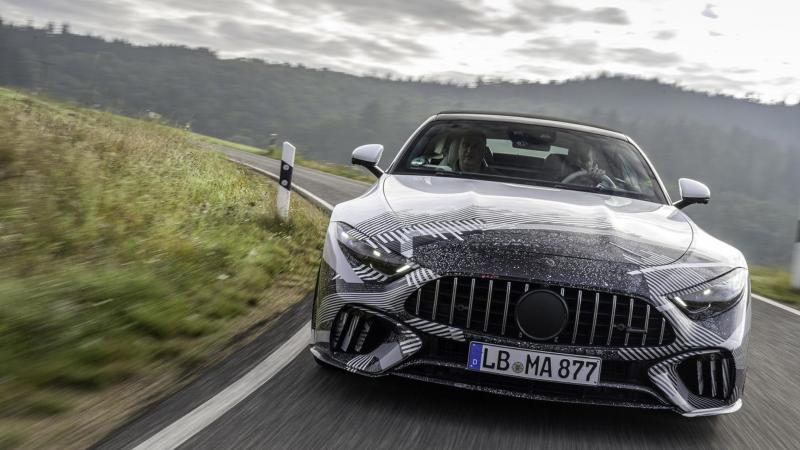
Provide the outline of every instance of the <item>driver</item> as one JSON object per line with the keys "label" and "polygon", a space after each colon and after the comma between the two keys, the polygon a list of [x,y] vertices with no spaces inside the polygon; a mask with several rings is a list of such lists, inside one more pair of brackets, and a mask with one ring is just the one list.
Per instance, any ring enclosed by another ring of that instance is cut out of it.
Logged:
{"label": "driver", "polygon": [[606,175],[606,171],[598,166],[594,148],[588,147],[572,149],[566,156],[562,169],[563,181],[571,177],[577,180],[584,178],[588,178],[595,184],[601,183]]}

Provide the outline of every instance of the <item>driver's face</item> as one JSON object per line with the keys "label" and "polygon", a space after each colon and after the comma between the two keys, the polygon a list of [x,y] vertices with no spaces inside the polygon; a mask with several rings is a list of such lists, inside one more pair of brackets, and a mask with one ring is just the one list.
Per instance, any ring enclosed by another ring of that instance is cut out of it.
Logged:
{"label": "driver's face", "polygon": [[484,152],[485,152],[485,140],[477,136],[470,136],[463,139],[459,149],[459,160],[461,171],[474,172],[480,171]]}
{"label": "driver's face", "polygon": [[586,148],[581,151],[577,152],[576,157],[578,166],[583,169],[587,170],[592,167],[595,161],[594,158],[593,150],[589,148]]}

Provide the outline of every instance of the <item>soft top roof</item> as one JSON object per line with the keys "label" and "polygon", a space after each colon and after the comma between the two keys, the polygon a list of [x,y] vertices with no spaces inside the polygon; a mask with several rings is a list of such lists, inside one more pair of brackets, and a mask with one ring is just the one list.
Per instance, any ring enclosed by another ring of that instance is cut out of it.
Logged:
{"label": "soft top roof", "polygon": [[536,124],[588,132],[610,136],[625,140],[628,140],[627,136],[619,131],[596,125],[575,121],[546,116],[522,113],[466,110],[447,110],[436,113],[436,119],[462,119],[491,120],[496,121],[503,120],[516,122]]}

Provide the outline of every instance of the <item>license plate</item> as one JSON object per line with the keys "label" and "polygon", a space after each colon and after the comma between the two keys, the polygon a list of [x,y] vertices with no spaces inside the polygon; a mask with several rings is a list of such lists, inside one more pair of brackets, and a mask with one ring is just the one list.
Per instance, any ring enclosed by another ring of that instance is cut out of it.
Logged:
{"label": "license plate", "polygon": [[601,363],[600,358],[578,356],[566,354],[525,350],[511,347],[499,346],[477,342],[471,342],[467,367],[470,370],[538,380],[585,385],[598,385]]}

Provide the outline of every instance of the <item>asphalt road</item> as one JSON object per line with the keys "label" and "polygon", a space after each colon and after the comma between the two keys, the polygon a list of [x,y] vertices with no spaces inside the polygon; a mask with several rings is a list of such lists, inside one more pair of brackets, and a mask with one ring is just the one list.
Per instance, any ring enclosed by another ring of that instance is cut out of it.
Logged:
{"label": "asphalt road", "polygon": [[[800,352],[796,349],[800,339],[800,317],[761,301],[754,301],[749,357],[749,369],[743,409],[734,414],[720,417],[687,419],[673,413],[557,404],[506,398],[395,378],[369,379],[317,366],[304,350],[270,380],[181,445],[185,449],[268,448],[526,448],[680,448],[691,447],[718,448],[800,448]],[[309,319],[309,299],[289,312],[265,334],[178,393],[151,407],[99,443],[98,448],[133,448],[212,397],[253,368]],[[333,204],[361,194],[367,185],[296,167],[293,182]],[[267,170],[277,170],[277,162],[241,152],[227,152],[232,157]]]}
{"label": "asphalt road", "polygon": [[[295,165],[292,176],[293,185],[299,186],[321,198],[332,205],[357,197],[364,193],[370,185],[365,183],[302,167]],[[279,161],[245,152],[224,148],[218,148],[231,159],[266,170],[274,174],[279,174]]]}

